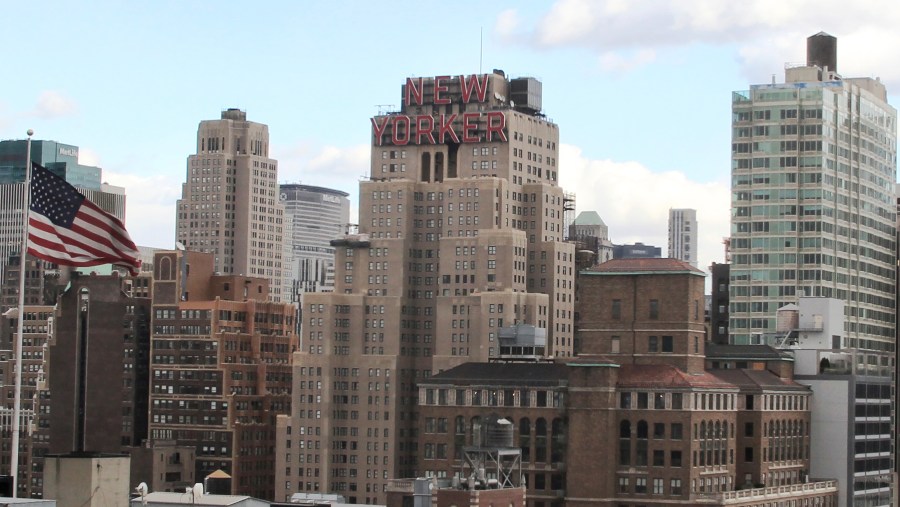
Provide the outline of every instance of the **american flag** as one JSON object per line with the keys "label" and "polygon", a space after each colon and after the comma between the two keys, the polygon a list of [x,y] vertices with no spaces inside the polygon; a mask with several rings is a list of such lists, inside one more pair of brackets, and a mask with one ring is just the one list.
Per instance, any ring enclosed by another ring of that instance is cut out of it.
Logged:
{"label": "american flag", "polygon": [[141,263],[139,253],[121,221],[98,207],[67,182],[40,165],[33,163],[30,191],[30,205],[28,227],[29,253],[44,260],[65,266],[89,266],[112,264],[126,267],[132,275],[137,274]]}

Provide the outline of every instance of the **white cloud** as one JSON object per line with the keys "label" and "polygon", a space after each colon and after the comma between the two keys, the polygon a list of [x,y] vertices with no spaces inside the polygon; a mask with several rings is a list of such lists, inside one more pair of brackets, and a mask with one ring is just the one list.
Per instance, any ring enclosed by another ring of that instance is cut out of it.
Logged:
{"label": "white cloud", "polygon": [[[797,0],[790,2],[775,0],[747,0],[740,2],[724,2],[720,0],[661,0],[652,2],[619,0],[557,0],[533,27],[520,27],[520,40],[541,48],[583,47],[605,56],[599,62],[615,61],[614,54],[627,61],[622,52],[671,49],[696,44],[718,45],[735,44],[747,79],[756,82],[775,71],[780,75],[782,63],[805,61],[805,37],[823,30],[839,38],[838,71],[845,76],[869,76],[874,72],[881,72],[889,87],[900,88],[900,66],[884,64],[894,60],[894,48],[900,45],[900,31],[895,30],[900,21],[900,2],[889,0],[858,0],[849,10],[846,3],[838,0]],[[613,66],[612,70],[629,70],[629,66]]]}
{"label": "white cloud", "polygon": [[594,9],[595,4],[589,0],[565,0],[556,3],[544,18],[536,35],[542,45],[551,46],[567,43],[571,41],[576,41],[590,35],[590,33],[595,26],[596,21],[595,14],[600,14]]}
{"label": "white cloud", "polygon": [[89,148],[80,147],[78,151],[78,163],[84,165],[99,167],[103,167],[101,161],[99,154],[95,151]]}
{"label": "white cloud", "polygon": [[602,69],[619,73],[626,72],[647,64],[651,63],[656,59],[656,55],[655,51],[648,49],[644,49],[627,53],[622,52],[607,52],[600,55],[599,60]]}
{"label": "white cloud", "polygon": [[495,23],[494,31],[502,40],[509,40],[515,37],[520,26],[520,20],[516,9],[506,9],[499,14]]}
{"label": "white cloud", "polygon": [[77,112],[77,106],[75,102],[58,91],[47,90],[42,92],[39,96],[36,104],[32,112],[33,115],[43,119],[52,119],[71,115]]}
{"label": "white cloud", "polygon": [[329,145],[321,146],[306,142],[298,142],[282,150],[273,147],[273,157],[279,161],[279,181],[284,182],[300,182],[304,184],[319,186],[347,192],[351,203],[351,221],[356,221],[358,214],[358,199],[359,181],[370,174],[370,157],[371,147],[367,144],[361,144],[348,147],[341,147]]}
{"label": "white cloud", "polygon": [[126,228],[137,245],[167,248],[174,248],[175,228],[176,200],[181,197],[181,182],[161,174],[147,176],[104,170],[103,175],[104,182],[126,188]]}
{"label": "white cloud", "polygon": [[724,262],[723,238],[729,235],[730,207],[730,191],[728,182],[699,182],[690,180],[684,173],[679,171],[655,172],[637,162],[620,162],[609,160],[593,160],[584,157],[580,148],[570,145],[560,144],[560,184],[566,191],[576,191],[576,212],[597,211],[609,228],[610,240],[617,244],[640,242],[662,248],[663,257],[667,255],[668,213],[669,208],[692,208],[697,210],[698,222],[699,269],[707,270],[711,262]]}

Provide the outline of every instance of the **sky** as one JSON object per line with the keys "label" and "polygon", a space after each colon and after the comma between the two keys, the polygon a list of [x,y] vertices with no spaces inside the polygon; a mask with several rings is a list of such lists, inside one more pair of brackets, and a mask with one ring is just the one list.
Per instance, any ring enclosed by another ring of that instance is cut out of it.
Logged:
{"label": "sky", "polygon": [[898,104],[900,73],[895,48],[900,46],[900,1],[844,0],[773,0],[608,0],[405,2],[389,1],[179,1],[133,2],[100,0],[84,3],[48,1],[10,3],[4,7],[0,91],[0,139],[22,139],[30,127],[38,138],[80,146],[80,163],[101,166],[105,182],[127,188],[126,225],[139,246],[174,247],[175,200],[180,197],[188,156],[196,151],[197,124],[235,106],[246,111],[249,120],[269,125],[271,155],[279,162],[279,181],[322,186],[349,192],[355,220],[360,179],[369,173],[370,118],[386,105],[398,106],[405,77],[468,74],[501,69],[510,77],[534,76],[543,82],[543,112],[560,127],[560,186],[576,195],[576,212],[596,210],[608,226],[613,243],[641,242],[667,249],[667,221],[669,208],[698,209],[700,268],[725,260],[722,239],[729,235],[731,92],[783,78],[785,63],[804,63],[806,38],[822,30],[838,38],[838,72],[847,77],[880,77],[887,85],[890,103]]}

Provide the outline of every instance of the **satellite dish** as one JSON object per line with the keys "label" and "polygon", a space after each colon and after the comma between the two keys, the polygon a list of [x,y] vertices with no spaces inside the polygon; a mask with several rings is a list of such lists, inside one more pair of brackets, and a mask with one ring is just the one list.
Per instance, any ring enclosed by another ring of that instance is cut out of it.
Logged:
{"label": "satellite dish", "polygon": [[135,489],[140,496],[142,505],[146,505],[147,501],[146,496],[148,492],[148,486],[145,482],[141,482]]}
{"label": "satellite dish", "polygon": [[175,246],[176,250],[183,251],[186,249],[184,244],[180,242],[176,241],[175,244]]}

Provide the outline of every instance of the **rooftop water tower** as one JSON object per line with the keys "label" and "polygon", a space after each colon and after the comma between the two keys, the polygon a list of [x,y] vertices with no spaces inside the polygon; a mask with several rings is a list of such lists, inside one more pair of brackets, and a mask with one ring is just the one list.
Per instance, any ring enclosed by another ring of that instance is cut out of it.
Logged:
{"label": "rooftop water tower", "polygon": [[512,422],[495,414],[491,414],[482,420],[476,420],[473,429],[473,446],[463,448],[464,457],[461,473],[460,485],[470,490],[517,488],[522,486],[521,448],[513,446],[514,434],[514,427]]}

